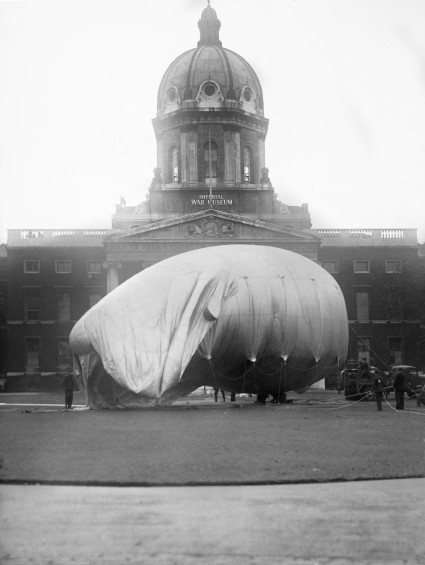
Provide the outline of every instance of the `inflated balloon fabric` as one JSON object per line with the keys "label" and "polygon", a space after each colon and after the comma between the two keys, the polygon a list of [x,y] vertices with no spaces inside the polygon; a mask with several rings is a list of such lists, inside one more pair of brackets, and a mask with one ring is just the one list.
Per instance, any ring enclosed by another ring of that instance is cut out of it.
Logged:
{"label": "inflated balloon fabric", "polygon": [[137,274],[110,293],[86,313],[75,325],[70,335],[70,344],[74,354],[75,371],[91,407],[140,404],[166,404],[204,384],[239,393],[274,394],[303,389],[328,375],[335,375],[346,357],[348,342],[348,323],[344,298],[338,285],[331,275],[314,262],[296,253],[272,247],[244,245],[229,245],[206,248],[181,254],[160,262]]}

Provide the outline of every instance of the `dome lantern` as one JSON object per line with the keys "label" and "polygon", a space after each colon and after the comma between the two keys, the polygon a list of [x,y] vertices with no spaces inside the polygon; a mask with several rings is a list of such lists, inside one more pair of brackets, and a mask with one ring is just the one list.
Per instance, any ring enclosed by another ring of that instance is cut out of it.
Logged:
{"label": "dome lantern", "polygon": [[208,4],[206,8],[202,12],[201,18],[198,23],[198,26],[200,30],[200,39],[197,45],[199,47],[203,45],[217,45],[221,47],[222,44],[219,38],[219,32],[221,25],[220,19],[218,21],[217,15],[215,11],[210,5],[210,0],[208,0]]}

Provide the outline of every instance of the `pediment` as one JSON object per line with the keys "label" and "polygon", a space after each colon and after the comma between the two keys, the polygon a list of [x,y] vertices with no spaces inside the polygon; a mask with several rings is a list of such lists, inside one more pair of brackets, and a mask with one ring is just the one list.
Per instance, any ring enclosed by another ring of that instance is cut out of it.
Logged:
{"label": "pediment", "polygon": [[163,220],[121,231],[110,235],[105,240],[109,242],[137,242],[145,240],[178,241],[208,240],[239,243],[248,242],[255,242],[259,244],[263,241],[280,240],[296,242],[319,242],[320,238],[316,234],[303,230],[297,230],[290,227],[283,227],[272,223],[254,219],[244,216],[213,210],[206,210]]}

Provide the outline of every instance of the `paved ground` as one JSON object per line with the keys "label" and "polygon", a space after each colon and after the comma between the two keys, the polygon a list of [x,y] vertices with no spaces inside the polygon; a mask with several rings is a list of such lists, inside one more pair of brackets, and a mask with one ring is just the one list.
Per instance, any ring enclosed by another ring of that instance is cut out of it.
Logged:
{"label": "paved ground", "polygon": [[2,543],[0,563],[46,565],[136,564],[153,565],[289,565],[338,564],[423,565],[425,561],[424,528],[424,479],[327,484],[225,487],[170,487],[138,488],[39,486],[1,485],[2,513],[0,534]]}
{"label": "paved ground", "polygon": [[[1,505],[0,532],[0,563],[45,564],[140,563],[150,565],[294,564],[334,563],[425,564],[424,489],[425,477],[425,409],[418,409],[413,401],[406,401],[406,412],[395,412],[388,404],[380,414],[373,403],[363,402],[349,406],[337,392],[311,391],[305,395],[294,397],[294,403],[281,406],[255,406],[252,399],[242,398],[236,403],[214,403],[210,397],[191,398],[169,408],[122,411],[62,411],[62,395],[0,395]],[[403,477],[396,480],[366,480]],[[83,401],[76,394],[76,404]]]}

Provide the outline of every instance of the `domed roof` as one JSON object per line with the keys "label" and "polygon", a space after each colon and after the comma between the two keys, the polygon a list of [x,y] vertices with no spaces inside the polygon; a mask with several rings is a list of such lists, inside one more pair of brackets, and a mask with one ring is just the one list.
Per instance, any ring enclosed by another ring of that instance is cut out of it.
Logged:
{"label": "domed roof", "polygon": [[223,48],[218,34],[221,24],[214,9],[209,5],[203,10],[201,18],[198,23],[200,31],[200,40],[197,47],[182,54],[173,61],[164,74],[158,90],[157,111],[158,116],[173,112],[182,108],[192,108],[197,107],[201,109],[214,107],[218,109],[222,107],[233,108],[238,108],[250,113],[263,116],[264,112],[263,98],[261,85],[255,72],[248,62],[238,54],[228,49]]}

